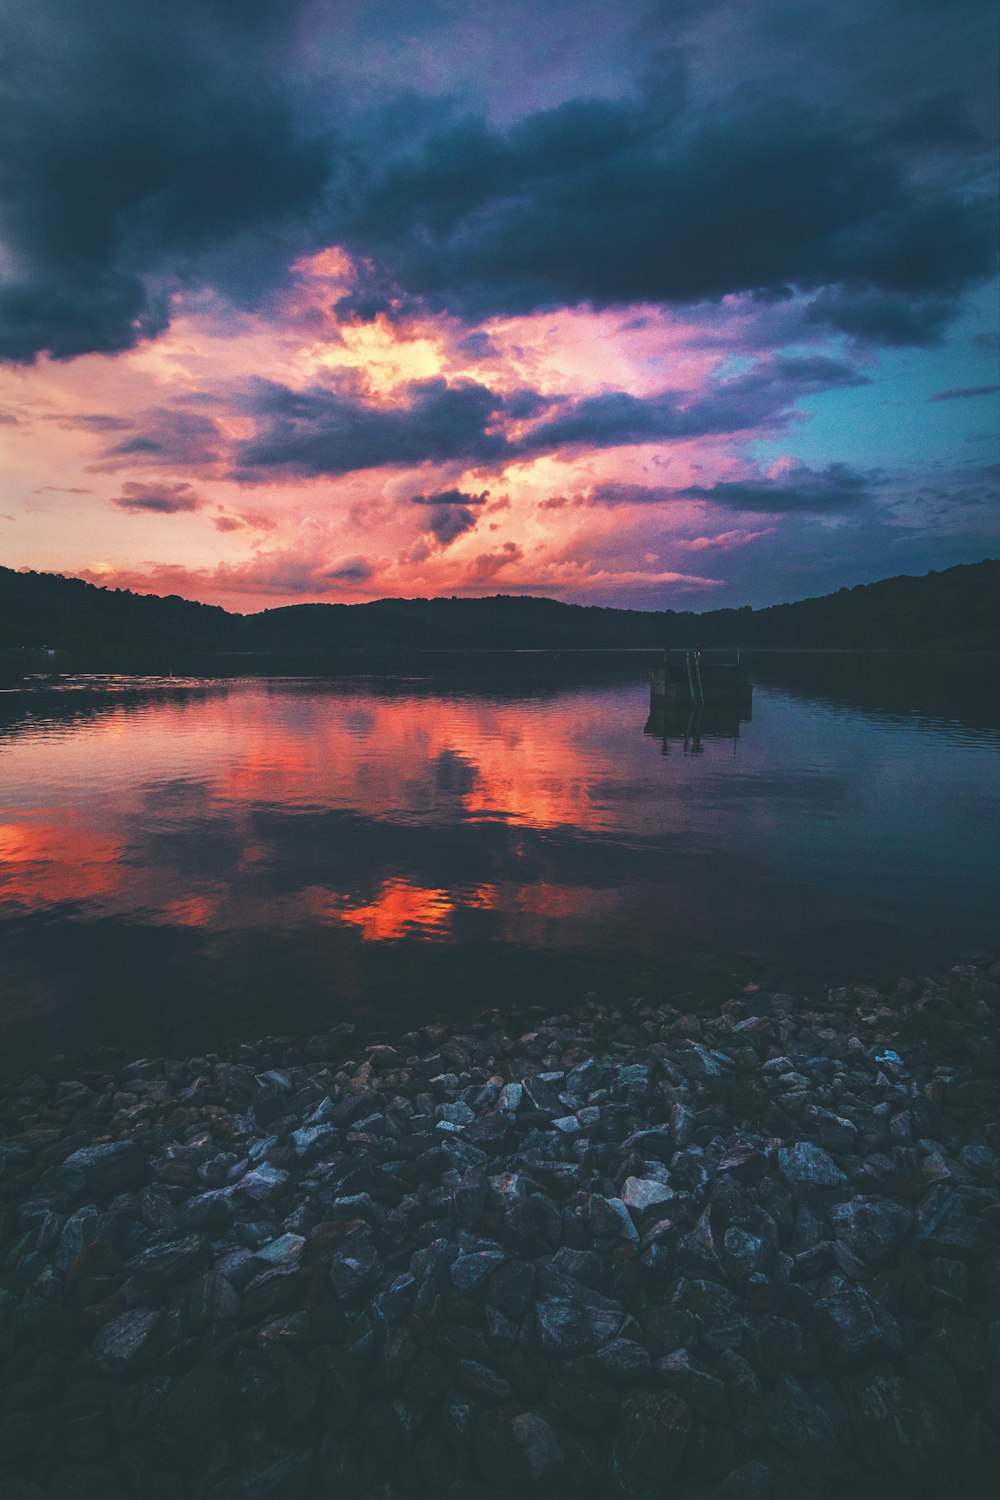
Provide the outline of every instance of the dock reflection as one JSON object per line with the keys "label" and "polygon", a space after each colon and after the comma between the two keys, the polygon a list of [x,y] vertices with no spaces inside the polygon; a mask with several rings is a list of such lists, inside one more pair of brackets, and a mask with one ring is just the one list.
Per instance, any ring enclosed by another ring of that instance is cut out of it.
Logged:
{"label": "dock reflection", "polygon": [[730,746],[733,756],[737,753],[741,725],[752,721],[752,692],[749,688],[737,700],[714,702],[670,702],[651,692],[649,715],[643,730],[644,735],[661,739],[661,754],[703,755],[707,742]]}

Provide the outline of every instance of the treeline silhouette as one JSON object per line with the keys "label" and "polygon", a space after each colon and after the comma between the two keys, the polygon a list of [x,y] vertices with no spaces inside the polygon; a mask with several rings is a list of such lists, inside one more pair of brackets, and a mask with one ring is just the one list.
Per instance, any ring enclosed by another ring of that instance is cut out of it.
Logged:
{"label": "treeline silhouette", "polygon": [[117,659],[151,650],[294,653],[423,649],[589,649],[703,646],[754,649],[1000,649],[1000,560],[987,560],[917,577],[899,576],[806,600],[767,607],[692,611],[641,611],[568,604],[544,598],[500,595],[486,598],[387,599],[361,604],[301,604],[243,616],[171,595],[166,598],[98,587],[70,577],[0,568],[0,647],[45,646],[90,657],[104,651]]}

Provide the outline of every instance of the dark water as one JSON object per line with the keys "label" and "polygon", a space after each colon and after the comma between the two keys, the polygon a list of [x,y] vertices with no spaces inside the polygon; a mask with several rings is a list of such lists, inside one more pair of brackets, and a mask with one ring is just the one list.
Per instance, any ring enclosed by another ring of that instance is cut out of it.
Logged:
{"label": "dark water", "polygon": [[1000,710],[995,697],[996,661],[953,657],[766,657],[756,661],[752,720],[650,721],[646,657],[424,659],[394,673],[325,679],[177,680],[87,677],[0,692],[0,1048],[9,1067],[58,1050],[117,1043],[134,1052],[201,1050],[226,1041],[365,1016],[380,1024],[518,1001],[724,988],[752,977],[806,987],[862,975],[876,979],[951,963],[1000,935]]}

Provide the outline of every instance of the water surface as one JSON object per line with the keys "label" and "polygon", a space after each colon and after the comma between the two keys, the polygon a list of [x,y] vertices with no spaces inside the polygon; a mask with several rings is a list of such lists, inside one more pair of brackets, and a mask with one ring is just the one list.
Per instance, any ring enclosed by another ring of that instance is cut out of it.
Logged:
{"label": "water surface", "polygon": [[751,719],[651,720],[644,656],[519,658],[446,665],[425,659],[397,672],[347,677],[225,680],[87,677],[0,693],[0,1042],[8,1064],[90,1045],[119,1044],[134,1052],[189,1050],[361,1016],[388,1024],[517,1000],[574,998],[587,989],[618,996],[730,987],[751,977],[808,987],[864,974],[876,979],[954,961],[997,935],[1000,717],[988,691],[994,662],[956,658],[759,658]]}

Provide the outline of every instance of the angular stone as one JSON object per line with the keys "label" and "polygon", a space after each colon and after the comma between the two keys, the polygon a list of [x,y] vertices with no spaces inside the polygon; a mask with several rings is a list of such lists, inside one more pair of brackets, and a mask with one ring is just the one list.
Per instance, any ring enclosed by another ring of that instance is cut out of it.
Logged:
{"label": "angular stone", "polygon": [[210,1248],[206,1240],[196,1235],[188,1235],[151,1245],[129,1260],[128,1265],[129,1272],[134,1276],[158,1285],[166,1285],[193,1275],[202,1267],[210,1255]]}
{"label": "angular stone", "polygon": [[779,1380],[774,1390],[764,1396],[765,1421],[771,1438],[796,1457],[820,1459],[834,1451],[836,1442],[833,1425],[827,1413],[812,1400],[793,1375],[786,1373]]}
{"label": "angular stone", "polygon": [[199,1278],[192,1292],[190,1306],[192,1321],[197,1328],[214,1321],[232,1319],[238,1315],[241,1307],[240,1295],[224,1276],[212,1270]]}
{"label": "angular stone", "polygon": [[847,1186],[848,1178],[825,1151],[809,1142],[799,1142],[779,1150],[779,1170],[786,1180],[797,1186],[810,1186],[822,1188],[834,1188]]}
{"label": "angular stone", "polygon": [[457,1289],[464,1292],[469,1292],[479,1285],[505,1262],[506,1256],[501,1251],[482,1251],[461,1255],[451,1266],[451,1278]]}
{"label": "angular stone", "polygon": [[265,1163],[244,1174],[237,1187],[240,1194],[258,1201],[268,1203],[280,1194],[289,1178],[288,1172]]}
{"label": "angular stone", "polygon": [[691,1414],[685,1402],[673,1392],[640,1390],[630,1394],[622,1405],[615,1456],[627,1470],[637,1471],[644,1478],[663,1484],[671,1478],[679,1465],[691,1426]]}
{"label": "angular stone", "polygon": [[336,1129],[327,1123],[302,1126],[292,1133],[291,1140],[296,1156],[301,1159],[317,1158],[326,1150],[334,1148],[337,1137]]}
{"label": "angular stone", "polygon": [[902,1350],[902,1337],[898,1325],[892,1315],[862,1287],[858,1287],[818,1299],[814,1305],[814,1319],[819,1340],[831,1355],[846,1363],[868,1362]]}
{"label": "angular stone", "polygon": [[863,1263],[879,1263],[886,1260],[897,1251],[913,1227],[914,1215],[905,1205],[889,1201],[858,1197],[832,1207],[829,1215],[837,1240]]}
{"label": "angular stone", "polygon": [[135,1308],[113,1319],[102,1328],[93,1342],[87,1355],[87,1363],[106,1374],[117,1374],[134,1364],[147,1349],[161,1321],[162,1315],[157,1309]]}
{"label": "angular stone", "polygon": [[77,1197],[85,1197],[101,1201],[127,1190],[140,1181],[145,1174],[147,1162],[144,1152],[133,1142],[126,1141],[85,1147],[73,1152],[58,1169],[58,1182]]}
{"label": "angular stone", "polygon": [[936,1494],[944,1476],[944,1462],[951,1449],[953,1430],[946,1418],[912,1383],[884,1368],[877,1368],[857,1377],[846,1393],[854,1451],[863,1469],[898,1487],[901,1481],[914,1489],[910,1492]]}
{"label": "angular stone", "polygon": [[535,1308],[536,1323],[543,1350],[560,1358],[570,1358],[594,1352],[620,1335],[625,1324],[626,1314],[623,1308],[575,1301],[563,1298],[547,1298],[537,1302]]}
{"label": "angular stone", "polygon": [[287,1233],[254,1251],[256,1260],[269,1266],[282,1267],[297,1265],[301,1257],[306,1242],[303,1236]]}
{"label": "angular stone", "polygon": [[676,1196],[672,1188],[654,1178],[641,1178],[631,1175],[625,1181],[621,1190],[621,1201],[636,1214],[641,1215],[653,1208],[668,1202]]}

